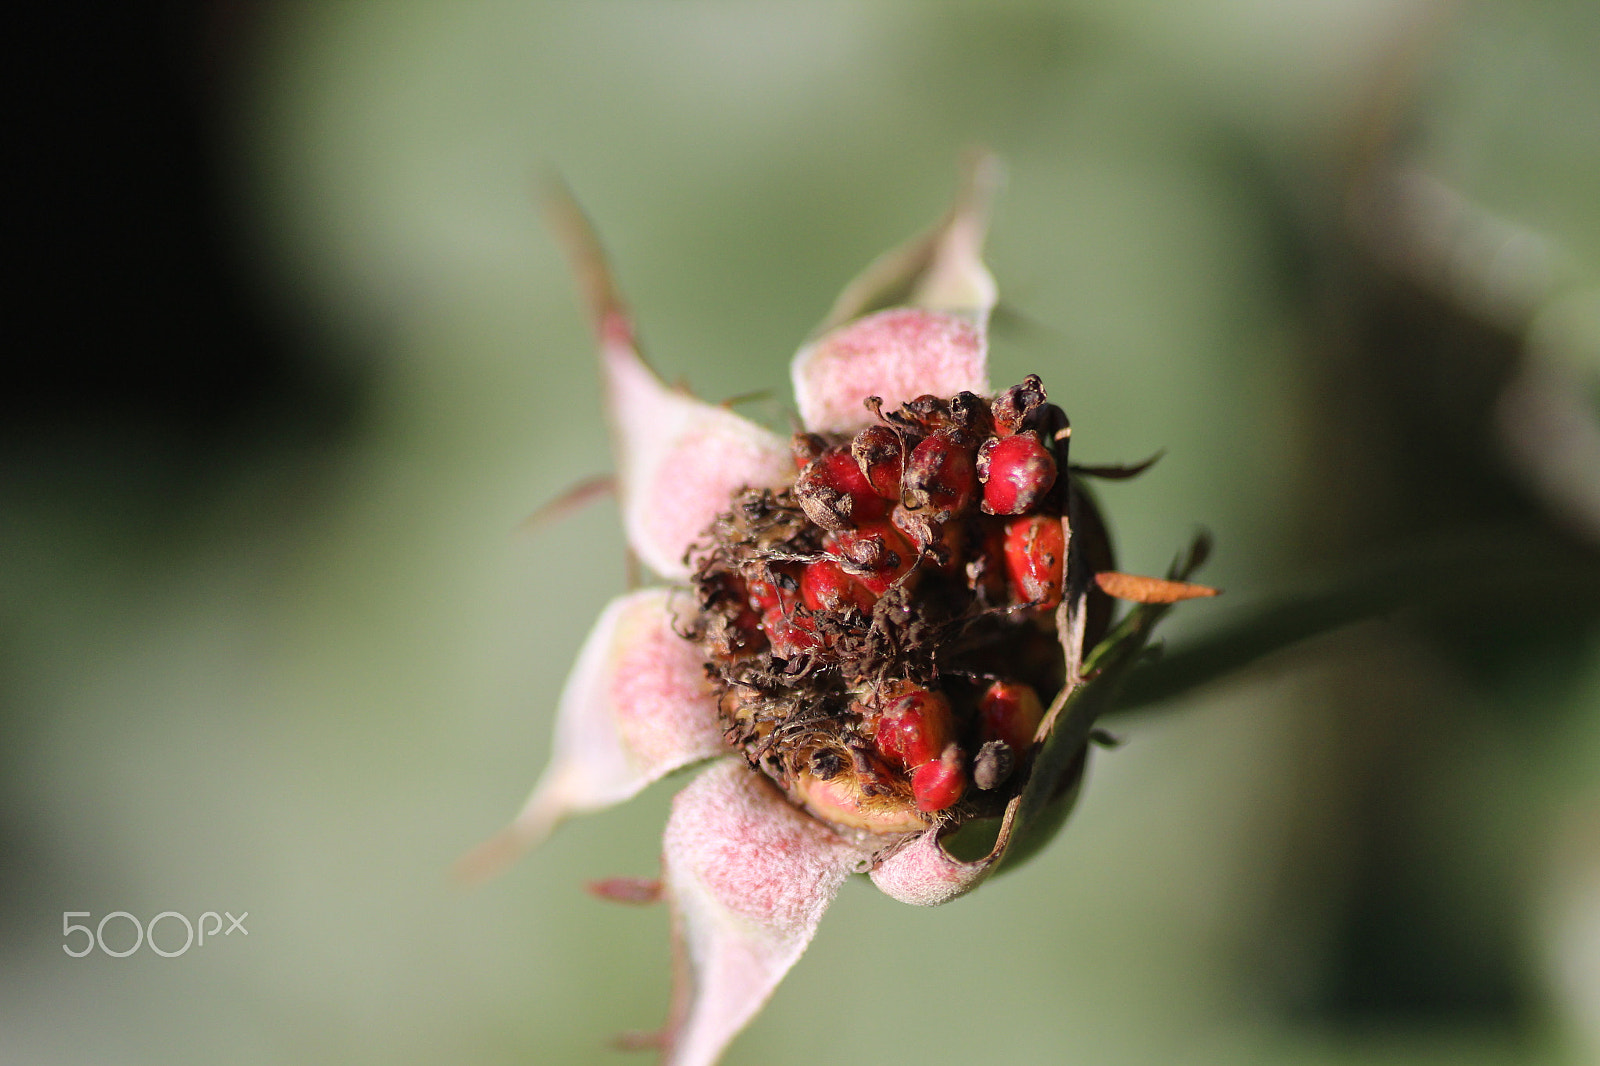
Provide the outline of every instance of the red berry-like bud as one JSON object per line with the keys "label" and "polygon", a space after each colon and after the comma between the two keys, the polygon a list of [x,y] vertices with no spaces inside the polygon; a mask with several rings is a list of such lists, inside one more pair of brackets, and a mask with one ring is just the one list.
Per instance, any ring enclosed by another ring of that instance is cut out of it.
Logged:
{"label": "red berry-like bud", "polygon": [[903,461],[903,449],[900,436],[886,425],[873,425],[861,431],[852,441],[851,452],[861,472],[875,492],[886,499],[898,500],[901,492],[901,469]]}
{"label": "red berry-like bud", "polygon": [[924,512],[907,510],[903,505],[897,505],[890,514],[891,523],[920,551],[926,563],[947,574],[958,573],[966,557],[966,531],[960,522],[937,523]]}
{"label": "red berry-like bud", "polygon": [[772,655],[787,660],[802,654],[819,650],[825,645],[815,621],[807,615],[786,615],[780,608],[771,608],[762,614],[763,628],[770,643]]}
{"label": "red berry-like bud", "polygon": [[916,551],[903,535],[888,521],[874,521],[855,529],[835,533],[834,541],[842,558],[841,567],[875,596],[882,596],[895,581],[910,570],[916,559]]}
{"label": "red berry-like bud", "polygon": [[979,731],[983,741],[1003,741],[1020,758],[1028,749],[1045,712],[1038,695],[1031,686],[1016,681],[995,681],[981,696],[978,707]]}
{"label": "red berry-like bud", "polygon": [[965,567],[968,587],[976,593],[980,603],[986,606],[998,606],[1007,602],[1007,582],[1004,558],[1004,527],[1000,522],[983,521],[975,533],[972,554]]}
{"label": "red berry-like bud", "polygon": [[756,572],[747,576],[745,583],[750,607],[760,614],[775,609],[790,614],[798,600],[798,580],[789,566]]}
{"label": "red berry-like bud", "polygon": [[1002,436],[1013,434],[1022,429],[1029,420],[1029,415],[1046,401],[1046,393],[1041,380],[1037,375],[1030,375],[1019,385],[1013,386],[1000,395],[992,404],[992,413],[996,433]]}
{"label": "red berry-like bud", "polygon": [[1023,514],[1033,510],[1054,485],[1057,474],[1056,459],[1032,431],[1022,431],[1011,436],[988,439],[979,449],[976,464],[978,476],[983,485],[982,509],[985,513],[1008,515]]}
{"label": "red berry-like bud", "polygon": [[912,773],[912,790],[918,810],[929,813],[946,809],[959,801],[964,793],[966,782],[963,766],[964,761],[960,747],[951,742],[943,751],[939,759],[919,766]]}
{"label": "red berry-like bud", "polygon": [[962,442],[970,445],[982,440],[993,432],[993,421],[989,402],[974,393],[963,391],[949,402],[949,426]]}
{"label": "red berry-like bud", "polygon": [[947,521],[968,508],[976,494],[978,484],[972,448],[962,445],[952,433],[940,432],[931,435],[918,444],[912,453],[903,479],[904,503],[908,509],[923,512],[937,523]]}
{"label": "red berry-like bud", "polygon": [[797,470],[802,470],[811,462],[821,456],[828,448],[826,440],[818,434],[801,432],[793,435],[790,444],[791,453]]}
{"label": "red berry-like bud", "polygon": [[938,758],[950,742],[953,729],[951,705],[943,694],[904,682],[889,688],[883,695],[888,698],[877,715],[874,737],[875,746],[887,759],[904,769],[913,769]]}
{"label": "red berry-like bud", "polygon": [[1016,602],[1049,608],[1059,603],[1063,593],[1066,547],[1061,519],[1050,516],[1035,515],[1014,519],[1007,523],[1004,545],[1004,557],[1010,583]]}
{"label": "red berry-like bud", "polygon": [[804,565],[800,580],[801,601],[812,611],[840,611],[853,606],[864,613],[870,613],[876,597],[852,577],[837,563],[831,560],[822,560]]}
{"label": "red berry-like bud", "polygon": [[806,516],[815,524],[827,530],[843,530],[886,515],[888,503],[873,490],[851,454],[842,450],[831,450],[812,461],[801,471],[794,488],[795,495]]}

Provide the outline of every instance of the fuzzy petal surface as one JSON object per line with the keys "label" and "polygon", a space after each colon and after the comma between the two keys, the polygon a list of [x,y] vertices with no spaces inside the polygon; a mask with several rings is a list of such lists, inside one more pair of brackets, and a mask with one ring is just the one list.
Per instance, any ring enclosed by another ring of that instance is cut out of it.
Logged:
{"label": "fuzzy petal surface", "polygon": [[937,906],[955,899],[977,887],[993,870],[999,857],[998,853],[975,861],[963,862],[955,859],[946,852],[935,830],[917,835],[874,866],[870,874],[872,881],[882,892],[901,902],[918,906]]}
{"label": "fuzzy petal surface", "polygon": [[868,396],[879,396],[889,410],[926,393],[948,397],[962,391],[987,394],[986,339],[982,328],[963,316],[906,307],[877,312],[832,331],[801,350],[794,359],[791,371],[797,406],[808,431],[852,433],[873,422],[873,414],[863,405]]}
{"label": "fuzzy petal surface", "polygon": [[872,421],[862,402],[876,394],[890,410],[925,393],[949,397],[961,391],[988,393],[985,326],[997,299],[997,288],[982,259],[990,201],[999,180],[999,165],[991,154],[978,153],[967,159],[960,191],[948,214],[932,231],[880,257],[843,290],[823,324],[823,333],[800,350],[790,367],[797,404],[806,429],[819,432],[854,432]]}
{"label": "fuzzy petal surface", "polygon": [[960,315],[982,328],[997,300],[997,287],[982,258],[990,205],[1001,178],[999,162],[991,153],[979,151],[966,158],[957,197],[944,218],[930,231],[878,257],[844,288],[817,332],[825,332],[879,310],[901,305]]}
{"label": "fuzzy petal surface", "polygon": [[624,338],[603,339],[601,355],[606,387],[607,407],[619,472],[619,497],[629,545],[652,570],[669,580],[686,581],[691,571],[685,560],[687,550],[717,515],[729,508],[733,495],[744,487],[781,485],[794,476],[786,441],[724,408],[712,405],[663,384]]}
{"label": "fuzzy petal surface", "polygon": [[708,769],[676,797],[664,838],[663,877],[673,909],[679,961],[673,1018],[663,1036],[663,1062],[669,1066],[709,1066],[764,1004],[777,984],[802,953],[843,880],[871,851],[845,840],[789,804],[772,784],[739,761],[726,760]]}
{"label": "fuzzy petal surface", "polygon": [[560,698],[551,761],[522,811],[508,828],[464,859],[461,874],[471,880],[493,873],[525,849],[542,841],[555,826],[571,814],[602,809],[630,798],[650,783],[684,765],[728,752],[698,647],[676,634],[669,589],[647,589],[620,597],[607,606],[584,644]]}
{"label": "fuzzy petal surface", "polygon": [[632,322],[593,227],[564,185],[554,180],[545,183],[544,198],[551,224],[565,248],[598,341],[613,446],[619,469],[617,484],[625,529],[631,548],[653,571],[670,580],[685,581],[691,572],[683,559],[690,545],[718,513],[726,509],[734,492],[745,486],[778,485],[793,476],[786,442],[748,420],[664,384],[639,354]]}

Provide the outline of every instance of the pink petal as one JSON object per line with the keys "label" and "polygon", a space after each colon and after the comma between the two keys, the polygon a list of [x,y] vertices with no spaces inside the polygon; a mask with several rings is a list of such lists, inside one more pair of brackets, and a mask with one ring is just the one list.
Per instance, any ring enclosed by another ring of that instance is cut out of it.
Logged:
{"label": "pink petal", "polygon": [[799,352],[792,365],[793,386],[803,424],[811,431],[852,433],[872,422],[872,415],[863,404],[868,396],[880,396],[889,410],[926,393],[947,397],[962,391],[987,393],[986,342],[982,329],[964,318],[915,308],[884,310],[835,330]]}
{"label": "pink petal", "polygon": [[925,393],[949,396],[961,391],[987,392],[985,328],[997,296],[995,283],[981,260],[989,201],[999,177],[994,157],[980,154],[967,162],[961,191],[947,217],[930,233],[879,258],[845,288],[822,326],[827,332],[796,354],[791,369],[797,404],[807,429],[824,432],[853,432],[871,420],[862,403],[867,396],[878,395],[891,408]]}
{"label": "pink petal", "polygon": [[667,579],[686,580],[691,572],[684,555],[718,514],[729,509],[733,495],[744,487],[780,486],[794,476],[787,446],[777,436],[739,416],[664,385],[627,343],[604,343],[601,352],[614,445],[617,457],[622,514],[630,545],[647,565]]}
{"label": "pink petal", "polygon": [[844,288],[818,331],[827,331],[878,310],[896,306],[910,306],[962,315],[982,327],[998,296],[995,283],[982,261],[982,248],[986,234],[989,206],[1000,180],[1000,166],[992,154],[980,151],[964,160],[959,191],[947,215],[932,230],[880,256]]}
{"label": "pink petal", "polygon": [[936,906],[950,901],[974,889],[992,873],[1004,851],[1003,845],[981,859],[965,862],[953,859],[938,840],[938,830],[931,830],[910,839],[905,845],[881,859],[870,872],[871,879],[880,890],[898,901],[919,906]]}
{"label": "pink petal", "polygon": [[666,1066],[709,1066],[756,1013],[811,940],[822,914],[844,879],[871,851],[850,843],[787,803],[772,784],[739,761],[727,760],[709,769],[677,796],[664,838],[663,873],[672,907],[680,960],[672,1021],[662,1039]]}
{"label": "pink petal", "polygon": [[637,350],[632,324],[593,229],[566,187],[552,180],[544,187],[547,214],[566,250],[598,338],[613,444],[619,469],[619,492],[625,530],[634,552],[659,575],[676,581],[690,576],[684,554],[716,515],[728,508],[733,493],[746,486],[779,485],[794,475],[785,441],[745,419],[665,385],[645,363]]}
{"label": "pink petal", "polygon": [[602,809],[630,798],[650,783],[680,766],[728,752],[698,646],[675,633],[669,590],[648,589],[620,597],[606,607],[582,649],[560,698],[551,760],[535,790],[511,826],[464,858],[459,870],[470,881],[495,872],[522,851],[542,841],[554,827],[571,814]]}

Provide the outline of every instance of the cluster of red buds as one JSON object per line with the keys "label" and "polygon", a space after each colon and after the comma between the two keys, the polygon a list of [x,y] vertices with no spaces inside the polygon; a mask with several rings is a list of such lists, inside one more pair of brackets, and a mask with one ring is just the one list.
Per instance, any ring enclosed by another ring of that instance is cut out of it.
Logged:
{"label": "cluster of red buds", "polygon": [[[1070,503],[1065,461],[1070,425],[1035,375],[991,400],[968,391],[946,398],[926,394],[889,411],[876,396],[867,400],[876,420],[853,435],[798,433],[790,443],[798,473],[791,487],[747,490],[716,520],[696,557],[700,615],[694,631],[705,650],[729,740],[800,803],[830,824],[881,833],[904,832],[1001,807],[1026,758],[1048,701],[1063,684],[1054,613],[1063,596],[1067,549],[1064,522]],[[1080,494],[1080,522],[1109,566],[1103,528]]]}

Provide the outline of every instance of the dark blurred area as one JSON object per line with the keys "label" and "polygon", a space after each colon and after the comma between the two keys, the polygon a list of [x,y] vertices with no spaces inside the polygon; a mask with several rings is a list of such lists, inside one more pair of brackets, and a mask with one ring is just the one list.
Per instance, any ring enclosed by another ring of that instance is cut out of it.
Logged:
{"label": "dark blurred area", "polygon": [[269,435],[330,433],[351,417],[360,388],[359,373],[334,373],[329,361],[306,358],[306,347],[321,340],[265,298],[241,233],[229,149],[238,132],[227,127],[239,66],[247,64],[262,3],[136,0],[132,2],[28,6],[9,22],[17,160],[13,163],[12,254],[24,280],[14,322],[12,374],[0,397],[0,442],[14,477],[16,459],[45,460],[54,446],[89,453],[151,447],[186,478],[198,478]]}

